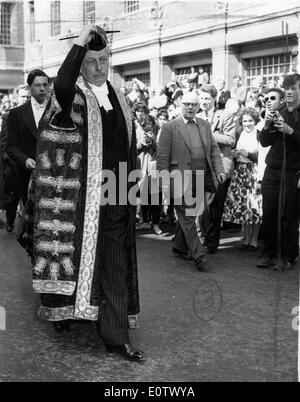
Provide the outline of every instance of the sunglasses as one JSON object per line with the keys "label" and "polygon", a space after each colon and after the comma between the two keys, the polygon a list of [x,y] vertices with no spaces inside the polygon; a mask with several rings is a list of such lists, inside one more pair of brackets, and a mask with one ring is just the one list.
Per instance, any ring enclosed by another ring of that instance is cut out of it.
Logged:
{"label": "sunglasses", "polygon": [[199,106],[198,103],[184,103],[182,104],[186,107],[195,107]]}
{"label": "sunglasses", "polygon": [[264,99],[267,103],[269,100],[273,101],[277,100],[276,96],[271,96],[269,97],[265,97]]}

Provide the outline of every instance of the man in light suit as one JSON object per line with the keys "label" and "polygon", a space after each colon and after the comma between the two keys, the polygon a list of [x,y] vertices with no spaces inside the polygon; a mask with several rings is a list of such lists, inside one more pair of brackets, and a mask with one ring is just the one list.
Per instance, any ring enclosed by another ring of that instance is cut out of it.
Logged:
{"label": "man in light suit", "polygon": [[25,204],[27,199],[28,186],[31,173],[35,168],[36,164],[35,160],[37,135],[40,121],[46,107],[49,91],[49,77],[42,71],[37,69],[30,72],[27,79],[27,83],[31,94],[31,100],[11,110],[8,117],[7,126],[7,145],[6,150],[8,155],[17,165],[17,172],[21,190],[23,203]]}
{"label": "man in light suit", "polygon": [[[199,108],[199,101],[196,93],[190,92],[185,94],[182,99],[182,115],[179,117],[167,123],[163,126],[158,145],[158,161],[157,166],[159,171],[166,170],[170,172],[177,170],[183,176],[185,171],[192,172],[192,175],[199,171],[204,171],[204,192],[213,192],[217,191],[219,183],[223,183],[226,177],[223,164],[218,146],[212,135],[209,123],[200,118],[195,118]],[[194,260],[199,270],[204,270],[205,255],[205,251],[198,236],[195,220],[197,217],[187,213],[187,206],[183,200],[181,205],[175,205],[178,220],[178,224],[173,251],[181,255]]]}
{"label": "man in light suit", "polygon": [[209,213],[202,216],[202,231],[205,237],[204,244],[209,253],[214,253],[217,249],[219,245],[221,230],[221,224],[224,204],[234,167],[231,149],[235,146],[236,140],[236,129],[235,114],[226,110],[219,110],[215,107],[217,95],[217,89],[212,85],[209,84],[202,87],[199,95],[201,112],[197,116],[206,120],[210,124],[211,128],[212,134],[220,149],[226,175],[226,180],[219,186],[212,203],[209,207]]}

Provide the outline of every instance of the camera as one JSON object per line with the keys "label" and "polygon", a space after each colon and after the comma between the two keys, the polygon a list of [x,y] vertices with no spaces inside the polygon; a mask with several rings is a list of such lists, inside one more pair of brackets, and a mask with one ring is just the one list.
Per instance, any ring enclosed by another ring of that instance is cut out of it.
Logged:
{"label": "camera", "polygon": [[277,124],[278,122],[283,121],[283,117],[281,115],[278,111],[275,111],[273,117],[272,115],[271,125]]}
{"label": "camera", "polygon": [[279,120],[279,112],[277,111],[276,110],[273,116],[272,115],[272,120],[273,124],[276,124]]}

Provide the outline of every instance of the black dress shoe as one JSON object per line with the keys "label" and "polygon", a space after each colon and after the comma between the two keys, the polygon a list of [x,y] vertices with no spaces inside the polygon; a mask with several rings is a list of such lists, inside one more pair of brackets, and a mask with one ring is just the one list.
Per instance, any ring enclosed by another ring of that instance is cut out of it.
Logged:
{"label": "black dress shoe", "polygon": [[172,248],[172,252],[182,257],[184,259],[189,260],[193,259],[186,253],[185,253],[174,247]]}
{"label": "black dress shoe", "polygon": [[218,248],[211,247],[207,247],[209,246],[204,245],[204,249],[207,254],[212,254],[216,253],[217,249]]}
{"label": "black dress shoe", "polygon": [[141,350],[134,347],[130,344],[113,345],[105,343],[106,350],[110,353],[117,353],[121,355],[127,359],[132,361],[141,362],[145,360],[146,358],[145,353]]}
{"label": "black dress shoe", "polygon": [[204,272],[208,272],[208,270],[206,266],[207,260],[205,257],[206,256],[203,256],[201,257],[196,260],[195,261],[196,266],[199,271]]}
{"label": "black dress shoe", "polygon": [[66,320],[61,321],[53,322],[54,329],[59,333],[70,332],[71,328],[70,323]]}

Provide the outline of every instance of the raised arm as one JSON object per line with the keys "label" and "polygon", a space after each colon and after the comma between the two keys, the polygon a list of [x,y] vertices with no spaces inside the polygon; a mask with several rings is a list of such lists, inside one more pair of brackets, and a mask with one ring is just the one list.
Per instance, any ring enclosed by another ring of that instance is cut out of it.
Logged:
{"label": "raised arm", "polygon": [[80,72],[81,66],[87,51],[87,45],[93,38],[95,30],[99,33],[105,35],[104,31],[100,28],[93,25],[88,25],[81,30],[78,37],[59,70],[56,78],[54,82],[55,93],[58,101],[63,110],[65,110],[72,105],[75,94],[75,84]]}

